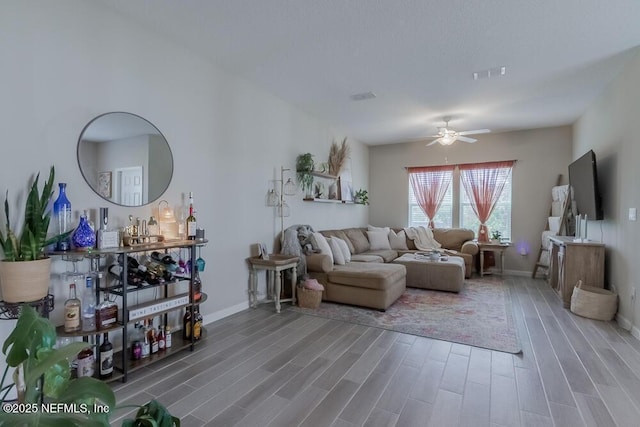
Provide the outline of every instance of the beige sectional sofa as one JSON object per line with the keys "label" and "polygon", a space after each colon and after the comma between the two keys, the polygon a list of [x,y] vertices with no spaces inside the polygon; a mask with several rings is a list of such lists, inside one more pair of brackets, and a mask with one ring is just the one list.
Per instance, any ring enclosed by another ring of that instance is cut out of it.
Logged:
{"label": "beige sectional sofa", "polygon": [[[406,253],[417,252],[414,241],[406,237],[405,245],[406,249],[402,248],[394,249],[371,247],[373,235],[369,234],[367,228],[349,228],[338,230],[324,230],[319,232],[327,238],[336,237],[345,241],[351,254],[351,261],[341,265],[333,264],[331,256],[325,253],[318,253],[305,256],[308,276],[316,279],[325,286],[324,300],[368,307],[384,310],[403,294],[406,286],[406,270],[404,266],[390,262]],[[478,245],[473,242],[474,234],[472,230],[462,229],[433,229],[433,236],[441,245],[446,254],[463,257],[465,266],[465,277],[470,277],[472,271],[474,255],[478,254]],[[397,233],[403,229],[392,229]]]}

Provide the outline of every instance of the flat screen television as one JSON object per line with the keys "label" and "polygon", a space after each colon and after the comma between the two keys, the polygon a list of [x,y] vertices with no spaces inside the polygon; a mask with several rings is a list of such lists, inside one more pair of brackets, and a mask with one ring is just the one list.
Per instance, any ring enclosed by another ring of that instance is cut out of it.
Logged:
{"label": "flat screen television", "polygon": [[586,215],[588,220],[603,220],[603,214],[600,194],[598,188],[597,170],[595,153],[591,150],[582,156],[569,165],[569,182],[573,192],[573,199],[575,202],[578,215]]}

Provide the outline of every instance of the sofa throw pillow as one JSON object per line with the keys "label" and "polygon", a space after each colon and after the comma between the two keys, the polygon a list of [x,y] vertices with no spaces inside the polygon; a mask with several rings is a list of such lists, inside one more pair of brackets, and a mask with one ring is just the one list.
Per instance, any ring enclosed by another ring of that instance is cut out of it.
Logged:
{"label": "sofa throw pillow", "polygon": [[369,237],[370,247],[371,250],[390,250],[391,248],[388,236],[388,232],[382,231],[367,231],[368,239]]}
{"label": "sofa throw pillow", "polygon": [[396,234],[393,230],[390,230],[388,236],[391,249],[398,250],[408,250],[406,239],[406,235],[403,229]]}
{"label": "sofa throw pillow", "polygon": [[339,247],[341,251],[345,261],[345,263],[351,262],[351,253],[348,246],[347,242],[345,240],[335,237],[334,236],[333,240],[335,240]]}
{"label": "sofa throw pillow", "polygon": [[337,241],[337,238],[334,237],[332,238],[327,239],[331,248],[332,253],[334,262],[334,264],[340,265],[344,265],[345,264],[345,260],[340,247]]}
{"label": "sofa throw pillow", "polygon": [[358,254],[367,251],[370,247],[369,241],[361,229],[357,228],[350,228],[344,231],[354,247],[354,251],[351,253]]}
{"label": "sofa throw pillow", "polygon": [[368,225],[367,228],[368,231],[383,231],[387,233],[389,233],[390,229],[390,227],[377,227],[370,225]]}
{"label": "sofa throw pillow", "polygon": [[313,235],[320,251],[320,253],[329,255],[329,256],[331,260],[331,264],[333,264],[333,254],[330,246],[326,238],[322,234],[318,232],[314,232]]}

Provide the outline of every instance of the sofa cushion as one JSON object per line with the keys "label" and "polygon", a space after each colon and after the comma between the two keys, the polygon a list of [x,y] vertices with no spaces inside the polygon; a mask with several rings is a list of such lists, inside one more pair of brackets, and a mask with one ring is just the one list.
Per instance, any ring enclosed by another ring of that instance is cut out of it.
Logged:
{"label": "sofa cushion", "polygon": [[320,253],[325,254],[329,256],[331,260],[331,263],[333,263],[333,254],[330,246],[328,242],[324,236],[320,233],[318,232],[314,232],[313,234],[317,244],[320,251]]}
{"label": "sofa cushion", "polygon": [[351,260],[352,262],[373,263],[383,263],[384,259],[380,256],[375,254],[369,254],[367,251],[366,253],[354,254],[352,254]]}
{"label": "sofa cushion", "polygon": [[337,237],[332,237],[332,240],[335,240],[339,247],[342,253],[345,263],[351,261],[351,253],[346,241]]}
{"label": "sofa cushion", "polygon": [[397,234],[394,230],[390,230],[388,236],[389,241],[391,249],[400,250],[406,250],[408,249],[406,241],[406,236],[404,230],[400,230]]}
{"label": "sofa cushion", "polygon": [[460,251],[464,242],[473,240],[475,236],[474,230],[458,228],[435,228],[433,231],[434,238],[441,244],[443,248]]}
{"label": "sofa cushion", "polygon": [[344,256],[340,247],[337,241],[339,239],[335,237],[334,237],[327,239],[327,240],[330,246],[331,250],[333,256],[334,264],[343,265],[346,263]]}
{"label": "sofa cushion", "polygon": [[368,263],[352,263],[342,266],[338,266],[332,271],[328,273],[327,277],[331,282],[339,284],[371,289],[382,290],[386,289],[389,284],[406,277],[406,270],[404,266],[396,264],[377,264],[374,266]]}
{"label": "sofa cushion", "polygon": [[370,250],[390,250],[391,248],[388,236],[388,232],[382,230],[377,231],[367,231],[367,235],[370,245]]}
{"label": "sofa cushion", "polygon": [[345,234],[351,242],[354,248],[352,252],[354,254],[358,254],[366,251],[370,249],[370,245],[368,240],[361,228],[350,228],[345,230]]}
{"label": "sofa cushion", "polygon": [[376,256],[382,258],[383,262],[390,262],[393,260],[398,257],[398,252],[394,250],[390,249],[385,249],[387,250],[370,250],[364,253],[358,255],[360,255]]}
{"label": "sofa cushion", "polygon": [[345,241],[351,253],[356,253],[353,251],[355,251],[354,247],[350,240],[346,234],[345,231],[341,230],[325,230],[320,232],[326,237],[337,237]]}

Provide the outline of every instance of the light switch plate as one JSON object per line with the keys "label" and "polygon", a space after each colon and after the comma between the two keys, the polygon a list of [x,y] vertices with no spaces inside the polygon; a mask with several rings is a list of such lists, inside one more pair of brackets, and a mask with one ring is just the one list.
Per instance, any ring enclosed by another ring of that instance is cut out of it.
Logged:
{"label": "light switch plate", "polygon": [[635,208],[629,208],[629,221],[636,221],[637,219],[637,209]]}

